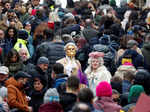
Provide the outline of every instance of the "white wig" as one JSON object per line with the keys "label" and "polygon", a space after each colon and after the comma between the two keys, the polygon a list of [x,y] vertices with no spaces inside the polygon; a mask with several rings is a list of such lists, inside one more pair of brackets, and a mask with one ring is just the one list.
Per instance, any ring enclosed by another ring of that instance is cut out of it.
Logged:
{"label": "white wig", "polygon": [[77,52],[77,47],[74,43],[70,42],[66,44],[64,48],[65,52],[68,46],[74,46]]}

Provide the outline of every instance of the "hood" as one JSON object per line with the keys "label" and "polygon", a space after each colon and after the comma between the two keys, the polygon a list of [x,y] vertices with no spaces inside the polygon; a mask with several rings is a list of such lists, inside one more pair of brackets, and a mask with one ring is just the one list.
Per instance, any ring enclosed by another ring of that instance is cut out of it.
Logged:
{"label": "hood", "polygon": [[12,85],[18,88],[22,88],[22,85],[16,81],[13,77],[9,78],[5,83],[6,87],[10,85]]}
{"label": "hood", "polygon": [[39,112],[63,112],[62,106],[58,103],[57,102],[53,102],[51,103],[47,103],[40,106]]}
{"label": "hood", "polygon": [[148,43],[144,43],[143,48],[150,50],[150,42],[146,42]]}
{"label": "hood", "polygon": [[131,55],[132,58],[137,57],[139,54],[134,50],[129,49],[125,51],[123,55],[123,57],[129,55]]}

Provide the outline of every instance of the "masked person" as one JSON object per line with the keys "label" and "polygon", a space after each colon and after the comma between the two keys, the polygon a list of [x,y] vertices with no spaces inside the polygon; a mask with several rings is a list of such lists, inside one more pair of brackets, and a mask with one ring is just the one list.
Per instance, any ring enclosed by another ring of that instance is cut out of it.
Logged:
{"label": "masked person", "polygon": [[15,112],[21,112],[23,111],[28,112],[32,112],[32,108],[29,106],[28,105],[28,100],[26,95],[24,91],[25,86],[28,80],[28,78],[30,78],[32,77],[28,74],[24,72],[20,71],[15,75],[16,76],[10,78],[6,81],[6,85],[8,89],[8,103],[11,109],[16,109],[17,111]]}
{"label": "masked person", "polygon": [[65,47],[66,57],[61,59],[56,62],[59,63],[60,63],[64,65],[64,70],[65,74],[67,74],[69,76],[73,75],[77,75],[78,70],[81,69],[81,65],[79,61],[75,59],[76,52],[77,50],[77,46],[73,43],[68,43],[68,45],[67,43]]}

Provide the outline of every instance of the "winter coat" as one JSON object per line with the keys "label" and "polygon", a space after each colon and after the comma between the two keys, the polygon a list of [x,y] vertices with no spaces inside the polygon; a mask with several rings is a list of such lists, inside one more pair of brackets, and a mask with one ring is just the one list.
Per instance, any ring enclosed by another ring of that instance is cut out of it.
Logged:
{"label": "winter coat", "polygon": [[30,102],[33,109],[33,112],[38,112],[40,105],[44,104],[43,103],[43,101],[44,95],[47,89],[45,88],[44,88],[40,91],[33,90],[31,96],[31,102]]}
{"label": "winter coat", "polygon": [[16,40],[15,39],[7,38],[5,40],[5,44],[4,51],[5,55],[7,55],[9,51],[13,48],[16,42]]}
{"label": "winter coat", "polygon": [[85,71],[85,73],[87,76],[89,84],[89,87],[93,92],[95,95],[96,87],[101,81],[107,81],[109,84],[112,77],[110,73],[104,65],[101,66],[99,68],[98,67],[96,71],[92,71],[92,70],[90,65]]}
{"label": "winter coat", "polygon": [[118,62],[118,66],[124,64],[122,62],[123,60],[121,59],[127,59],[125,58],[132,60],[132,64],[133,64],[135,68],[142,67],[144,66],[144,60],[143,56],[139,54],[134,50],[129,49],[125,51],[123,55],[119,58]]}
{"label": "winter coat", "polygon": [[145,67],[148,71],[149,70],[150,73],[150,42],[148,43],[146,43],[144,44],[142,50],[141,48],[142,52],[143,56],[144,56],[145,62]]}
{"label": "winter coat", "polygon": [[26,100],[26,95],[23,90],[23,85],[22,85],[16,81],[12,76],[11,78],[6,81],[6,86],[8,90],[8,103],[11,109],[12,108],[17,108],[21,111],[29,112],[27,98]]}
{"label": "winter coat", "polygon": [[29,53],[31,57],[33,56],[34,52],[33,39],[31,35],[29,35],[28,40],[27,48],[28,48]]}
{"label": "winter coat", "polygon": [[63,112],[63,108],[62,107],[59,103],[55,102],[51,102],[53,103],[47,103],[40,106],[39,111],[40,112]]}
{"label": "winter coat", "polygon": [[87,41],[88,42],[89,42],[91,38],[98,37],[98,31],[90,27],[86,27],[88,28],[85,28],[82,32],[83,35]]}
{"label": "winter coat", "polygon": [[53,88],[58,88],[59,86],[67,81],[68,75],[62,74],[57,74],[57,77],[54,82]]}
{"label": "winter coat", "polygon": [[64,110],[64,112],[68,112],[68,111],[72,110],[72,108],[76,102],[77,100],[77,96],[75,94],[71,93],[64,93],[60,95],[60,103],[62,106]]}
{"label": "winter coat", "polygon": [[56,61],[64,57],[65,57],[64,44],[63,42],[45,42],[43,43],[37,47],[35,55],[37,56],[34,57],[35,63],[36,63],[39,57],[44,56],[48,58],[49,60],[49,65],[48,72],[51,73],[51,69],[54,63],[55,65]]}
{"label": "winter coat", "polygon": [[7,66],[9,70],[9,74],[10,76],[14,76],[18,71],[23,70],[23,69],[25,66],[22,61],[18,61],[20,62],[12,63],[8,63],[10,64],[5,66]]}
{"label": "winter coat", "polygon": [[121,106],[120,106],[113,101],[111,97],[101,97],[94,102],[94,107],[99,110],[103,110],[105,112],[120,112],[121,108]]}
{"label": "winter coat", "polygon": [[27,50],[27,56],[30,57],[30,56],[27,46],[27,41],[22,39],[17,39],[17,41],[14,47],[14,50],[15,48],[18,52],[21,48],[23,48]]}

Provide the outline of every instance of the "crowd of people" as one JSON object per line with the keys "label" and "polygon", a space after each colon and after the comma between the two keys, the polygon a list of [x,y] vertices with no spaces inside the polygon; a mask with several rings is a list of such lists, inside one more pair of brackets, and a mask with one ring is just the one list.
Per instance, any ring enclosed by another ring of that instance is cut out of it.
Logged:
{"label": "crowd of people", "polygon": [[0,0],[0,112],[133,112],[136,107],[136,104],[141,94],[150,95],[150,13],[150,9],[144,0],[121,0],[118,6],[118,0],[44,0],[42,4],[40,4],[40,0],[29,0],[25,3],[20,0]]}

